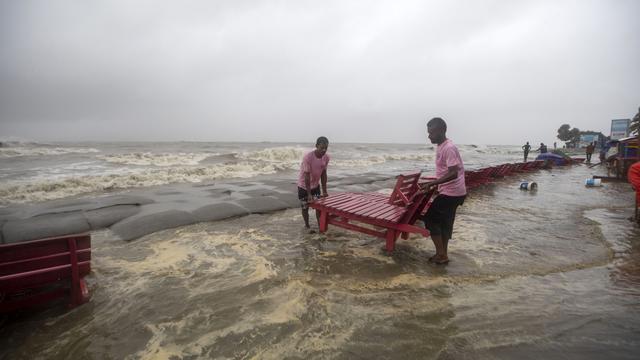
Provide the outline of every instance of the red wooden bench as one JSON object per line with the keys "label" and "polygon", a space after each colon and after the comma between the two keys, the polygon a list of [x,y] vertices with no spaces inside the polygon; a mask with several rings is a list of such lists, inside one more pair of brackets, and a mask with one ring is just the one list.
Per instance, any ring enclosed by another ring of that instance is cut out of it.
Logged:
{"label": "red wooden bench", "polygon": [[525,172],[527,168],[527,163],[523,162],[520,162],[512,164],[512,172],[517,173]]}
{"label": "red wooden bench", "polygon": [[478,187],[487,183],[491,181],[489,174],[494,170],[491,168],[483,168],[485,169],[473,170],[469,170],[465,171],[465,184],[468,189],[472,189]]}
{"label": "red wooden bench", "polygon": [[[389,253],[394,250],[396,239],[400,236],[406,239],[409,233],[418,233],[429,238],[429,232],[425,228],[414,225],[416,221],[427,205],[432,193],[425,194],[419,191],[418,183],[420,179],[420,173],[398,176],[395,187],[390,196],[378,193],[337,193],[313,202],[308,206],[320,211],[320,232],[324,233],[328,228],[329,224],[381,238],[386,240],[386,249]],[[373,227],[366,227],[362,225],[372,225]]]}
{"label": "red wooden bench", "polygon": [[501,178],[510,175],[513,171],[513,164],[505,163],[506,164],[499,165],[495,167],[495,171],[491,174],[492,177],[497,178]]}
{"label": "red wooden bench", "polygon": [[89,296],[87,287],[83,277],[90,272],[91,248],[91,239],[89,234],[75,234],[58,237],[8,244],[0,244],[0,313],[6,313],[19,309],[33,306],[61,298],[69,298],[68,307],[74,307],[88,301]]}

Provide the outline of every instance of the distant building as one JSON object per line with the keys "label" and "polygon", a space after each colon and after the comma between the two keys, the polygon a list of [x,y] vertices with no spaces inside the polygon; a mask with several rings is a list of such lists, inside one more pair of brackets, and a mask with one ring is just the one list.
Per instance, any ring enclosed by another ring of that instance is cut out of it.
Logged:
{"label": "distant building", "polygon": [[610,136],[611,140],[616,140],[628,137],[629,135],[630,119],[615,119],[611,121],[611,134]]}
{"label": "distant building", "polygon": [[580,132],[580,140],[577,147],[583,148],[591,143],[596,142],[597,147],[601,147],[607,139],[605,135],[600,132],[590,131]]}

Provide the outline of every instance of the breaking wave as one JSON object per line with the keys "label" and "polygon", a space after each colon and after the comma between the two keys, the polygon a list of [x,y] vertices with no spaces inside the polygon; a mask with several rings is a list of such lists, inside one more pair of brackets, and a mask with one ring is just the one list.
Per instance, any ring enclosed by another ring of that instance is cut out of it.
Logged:
{"label": "breaking wave", "polygon": [[19,143],[15,145],[4,143],[0,149],[0,158],[8,158],[30,156],[49,156],[62,155],[76,153],[97,153],[101,151],[93,148],[75,148],[67,147],[45,146],[25,146],[25,144]]}
{"label": "breaking wave", "polygon": [[97,157],[100,159],[112,163],[127,165],[132,165],[147,166],[151,165],[156,166],[169,166],[192,165],[197,165],[203,160],[211,156],[215,156],[219,154],[193,153],[162,153],[138,152],[136,153],[102,155]]}
{"label": "breaking wave", "polygon": [[505,145],[478,145],[473,144],[469,145],[460,145],[459,148],[460,152],[464,154],[464,153],[491,154],[499,154],[506,155],[515,154],[519,154],[522,152],[521,148],[517,146]]}
{"label": "breaking wave", "polygon": [[285,146],[281,147],[267,148],[262,150],[240,153],[237,155],[238,159],[260,161],[276,162],[291,163],[299,163],[306,152],[311,150],[298,147]]}
{"label": "breaking wave", "polygon": [[149,186],[161,185],[173,183],[197,183],[206,180],[229,178],[247,178],[262,175],[272,174],[289,168],[278,164],[264,163],[250,163],[245,162],[236,164],[220,164],[208,167],[173,167],[150,169],[122,174],[115,174],[96,176],[87,176],[75,177],[57,180],[42,181],[26,184],[0,184],[0,204],[33,202],[57,199],[81,194]]}
{"label": "breaking wave", "polygon": [[347,159],[338,159],[333,161],[333,165],[340,167],[365,167],[377,165],[392,161],[402,161],[425,162],[433,161],[433,154],[424,153],[424,154],[410,154],[388,154],[376,156],[370,156],[365,158]]}

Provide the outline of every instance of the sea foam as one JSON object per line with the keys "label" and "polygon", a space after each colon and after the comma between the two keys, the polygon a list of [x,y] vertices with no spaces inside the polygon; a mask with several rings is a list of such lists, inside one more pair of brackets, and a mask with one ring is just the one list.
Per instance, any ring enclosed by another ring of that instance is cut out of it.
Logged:
{"label": "sea foam", "polygon": [[151,166],[168,166],[191,165],[197,165],[203,160],[211,156],[215,156],[219,154],[195,153],[162,153],[140,152],[135,153],[121,154],[111,154],[98,156],[99,159],[112,163],[128,165]]}
{"label": "sea foam", "polygon": [[48,180],[29,183],[15,182],[0,185],[0,204],[32,202],[56,199],[87,193],[91,193],[122,189],[178,183],[195,183],[213,179],[246,178],[262,175],[272,174],[287,168],[280,165],[261,162],[257,163],[242,162],[235,164],[220,164],[204,167],[170,167],[150,169],[129,169],[127,173],[73,177],[56,180]]}
{"label": "sea foam", "polygon": [[76,153],[96,153],[101,152],[97,149],[91,148],[80,148],[58,147],[41,147],[17,146],[11,147],[0,147],[0,158],[8,158],[30,156],[52,156]]}

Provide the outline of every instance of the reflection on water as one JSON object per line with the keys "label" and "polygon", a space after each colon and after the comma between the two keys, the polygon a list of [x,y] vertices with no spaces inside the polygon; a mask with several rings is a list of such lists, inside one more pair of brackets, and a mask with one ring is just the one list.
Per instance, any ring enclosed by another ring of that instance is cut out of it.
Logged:
{"label": "reflection on water", "polygon": [[540,189],[536,195],[518,190],[516,180],[505,180],[473,194],[460,210],[451,250],[452,263],[444,268],[425,262],[434,251],[430,241],[416,237],[399,242],[397,252],[388,258],[381,250],[383,242],[364,235],[333,229],[325,235],[304,233],[298,209],[220,222],[206,223],[156,233],[130,243],[115,241],[109,232],[94,233],[93,274],[88,278],[93,296],[91,302],[67,313],[59,307],[10,317],[0,331],[0,355],[4,358],[137,358],[158,359],[181,358],[369,358],[533,358],[634,358],[640,349],[640,231],[628,222],[630,197],[623,184],[609,184],[601,189],[587,189],[579,185],[585,176],[585,167],[535,174]]}

